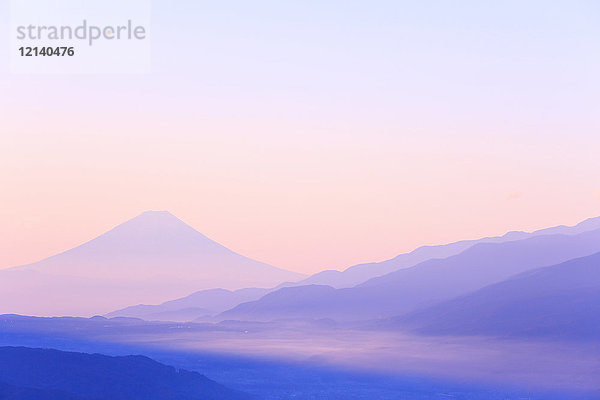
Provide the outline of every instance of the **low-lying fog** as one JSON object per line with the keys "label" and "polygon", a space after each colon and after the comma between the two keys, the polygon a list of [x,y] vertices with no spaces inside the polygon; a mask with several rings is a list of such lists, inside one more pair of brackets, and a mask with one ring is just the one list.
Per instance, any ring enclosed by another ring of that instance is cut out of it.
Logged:
{"label": "low-lying fog", "polygon": [[405,333],[336,327],[321,323],[290,322],[265,324],[234,322],[217,324],[151,323],[132,320],[36,319],[24,328],[21,321],[8,326],[5,320],[3,330],[23,330],[41,332],[63,333],[72,337],[106,343],[117,343],[141,346],[157,350],[229,354],[300,362],[304,365],[333,366],[361,371],[378,372],[391,375],[414,374],[470,382],[526,387],[534,389],[600,390],[600,346],[596,343],[582,343],[478,337],[425,337]]}

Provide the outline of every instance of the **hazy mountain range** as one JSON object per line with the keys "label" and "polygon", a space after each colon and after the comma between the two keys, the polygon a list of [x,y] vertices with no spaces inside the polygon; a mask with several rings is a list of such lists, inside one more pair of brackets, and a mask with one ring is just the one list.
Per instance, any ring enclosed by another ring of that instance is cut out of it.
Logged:
{"label": "hazy mountain range", "polygon": [[572,227],[563,225],[539,230],[530,233],[519,231],[511,231],[502,236],[484,238],[476,240],[465,240],[443,245],[433,246],[422,246],[409,253],[399,255],[389,260],[380,262],[360,264],[348,268],[343,271],[331,270],[322,271],[298,282],[297,285],[317,284],[331,286],[335,288],[353,287],[374,277],[381,276],[400,269],[410,267],[432,258],[446,258],[458,254],[479,243],[499,243],[525,239],[537,236],[558,234],[573,235],[600,228],[600,216],[586,220]]}
{"label": "hazy mountain range", "polygon": [[246,288],[233,291],[222,289],[210,289],[196,292],[186,297],[165,302],[159,305],[140,305],[132,306],[106,314],[106,317],[132,317],[160,321],[190,321],[205,316],[211,316],[220,313],[236,306],[241,303],[258,299],[269,292],[271,290],[258,288]]}
{"label": "hazy mountain range", "polygon": [[548,337],[583,340],[598,340],[600,336],[600,252],[589,256],[575,259],[557,265],[536,269],[522,273],[502,282],[489,286],[464,296],[453,299],[402,317],[393,318],[383,325],[397,328],[414,330],[420,333],[440,335],[502,335],[532,337]]}
{"label": "hazy mountain range", "polygon": [[443,259],[434,259],[369,280],[352,288],[336,289],[328,286],[314,285],[284,288],[266,295],[258,300],[241,304],[219,315],[220,319],[254,320],[263,321],[288,318],[331,318],[337,320],[357,320],[385,318],[414,311],[441,301],[460,296],[506,279],[518,273],[592,254],[600,251],[600,229],[573,235],[541,235],[522,240],[499,243],[479,243],[457,255]]}
{"label": "hazy mountain range", "polygon": [[[242,303],[258,300],[263,296],[282,288],[294,286],[325,285],[335,288],[343,288],[360,284],[372,278],[384,275],[394,271],[412,267],[429,259],[445,258],[458,254],[480,243],[500,243],[517,241],[540,236],[559,235],[576,235],[600,228],[600,217],[589,219],[572,227],[560,226],[539,230],[531,233],[521,232],[510,232],[500,237],[491,237],[478,240],[468,240],[437,246],[425,246],[383,262],[356,265],[343,271],[324,271],[297,282],[286,282],[272,289],[247,289],[235,291],[217,290],[199,291],[191,295],[157,305],[137,305],[109,313],[108,317],[123,316],[144,318],[149,320],[178,321],[188,321],[217,314]],[[307,315],[323,316],[320,310],[323,307],[310,297],[318,293],[333,292],[326,288],[305,287],[307,288],[294,290],[288,289],[281,291],[302,302],[306,302],[306,311],[300,311],[299,303],[294,305],[295,313],[289,310],[276,313],[272,310],[266,315],[237,315],[241,318],[254,318],[263,319],[291,317],[303,317]],[[336,301],[340,301],[340,308],[344,308],[344,294],[335,293]],[[282,301],[285,296],[280,293],[265,299],[263,303],[275,298]],[[234,312],[223,314],[222,318],[235,317],[240,310]],[[325,316],[340,315],[327,310]],[[256,304],[244,305],[244,309],[256,307]],[[301,293],[305,293],[308,298],[300,299]],[[291,300],[286,300],[286,304],[292,308]],[[311,306],[311,301],[315,303],[315,308]],[[334,301],[331,297],[327,301]],[[381,316],[376,313],[371,314]]]}
{"label": "hazy mountain range", "polygon": [[437,246],[425,246],[383,262],[357,265],[342,271],[325,271],[307,278],[242,256],[209,239],[166,211],[150,211],[141,214],[98,237],[73,249],[35,263],[0,271],[0,312],[36,315],[90,315],[108,312],[108,317],[123,316],[165,321],[216,320],[233,319],[263,321],[286,318],[330,318],[341,321],[388,318],[409,313],[499,282],[521,272],[600,252],[600,217],[589,219],[573,227],[559,226],[529,233],[511,232],[503,236],[464,241]]}

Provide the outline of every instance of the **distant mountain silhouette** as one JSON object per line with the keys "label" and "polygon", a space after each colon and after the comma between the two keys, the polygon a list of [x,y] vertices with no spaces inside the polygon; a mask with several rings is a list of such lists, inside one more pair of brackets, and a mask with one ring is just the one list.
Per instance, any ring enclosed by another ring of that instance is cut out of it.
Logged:
{"label": "distant mountain silhouette", "polygon": [[191,321],[207,315],[214,315],[236,306],[241,303],[258,299],[270,291],[268,289],[252,288],[247,288],[234,291],[222,289],[210,289],[196,292],[183,298],[169,301],[158,305],[142,305],[132,306],[106,314],[106,317],[130,317],[141,318],[146,320],[167,321]]}
{"label": "distant mountain silhouette", "polygon": [[159,303],[204,288],[220,287],[234,289],[245,287],[272,287],[284,281],[300,279],[303,275],[273,267],[240,255],[211,240],[166,211],[150,211],[141,214],[92,240],[68,251],[31,264],[0,271],[0,313],[5,312],[39,315],[92,315],[139,303]]}
{"label": "distant mountain silhouette", "polygon": [[305,286],[291,287],[283,288],[268,294],[258,300],[240,304],[231,310],[224,312],[218,316],[223,319],[245,319],[254,320],[252,319],[264,320],[294,318],[320,318],[322,308],[344,308],[344,304],[339,302],[332,304],[331,301],[335,301],[339,299],[337,290],[327,285],[307,285]]}
{"label": "distant mountain silhouette", "polygon": [[600,216],[586,220],[574,226],[567,226],[563,225],[539,230],[530,233],[518,231],[513,231],[499,237],[489,237],[476,240],[465,240],[443,245],[431,246],[422,246],[411,252],[399,255],[389,260],[379,262],[360,264],[350,267],[343,271],[331,270],[322,271],[294,284],[296,286],[312,284],[331,286],[335,288],[346,288],[355,286],[375,277],[384,275],[404,268],[408,268],[430,259],[445,258],[458,254],[479,243],[499,243],[525,239],[537,236],[558,234],[573,235],[593,230],[600,229]]}
{"label": "distant mountain silhouette", "polygon": [[172,321],[210,320],[210,316],[234,307],[239,304],[256,300],[267,294],[286,287],[313,285],[320,285],[338,288],[352,287],[373,278],[401,269],[407,268],[428,260],[438,258],[446,258],[460,253],[480,243],[500,243],[525,239],[538,236],[559,234],[574,235],[600,228],[600,217],[588,219],[574,226],[560,226],[543,229],[531,233],[512,231],[501,237],[492,237],[475,240],[469,240],[436,246],[423,246],[409,253],[400,255],[390,260],[378,263],[361,264],[349,268],[342,272],[338,271],[323,271],[298,282],[285,282],[272,289],[244,289],[233,292],[219,289],[199,291],[189,296],[157,305],[139,305],[129,307],[109,313],[107,317],[121,316],[142,318],[147,320]]}
{"label": "distant mountain silhouette", "polygon": [[575,259],[553,266],[537,269],[520,274],[502,282],[484,288],[470,294],[453,299],[403,317],[394,318],[384,324],[390,327],[400,327],[409,328],[425,334],[472,335],[513,335],[531,337],[543,336],[557,338],[580,339],[600,339],[600,252],[590,256]]}
{"label": "distant mountain silhouette", "polygon": [[[4,393],[13,397],[0,397],[4,399],[27,399],[48,400],[52,399],[81,400],[175,400],[183,399],[196,400],[246,400],[254,397],[226,388],[198,373],[184,370],[177,370],[142,356],[109,357],[104,355],[67,352],[54,350],[19,347],[0,347],[0,394]],[[41,397],[27,397],[37,395]]]}
{"label": "distant mountain silhouette", "polygon": [[[600,229],[575,235],[543,235],[516,241],[501,243],[480,243],[457,255],[443,259],[435,259],[370,280],[353,288],[335,289],[328,287],[297,287],[292,291],[288,287],[271,293],[254,302],[244,303],[219,315],[221,319],[268,321],[274,319],[303,317],[318,318],[330,318],[338,320],[357,320],[385,318],[408,313],[435,303],[456,297],[504,280],[515,274],[541,267],[556,264],[575,258],[589,255],[600,251]],[[313,301],[315,290],[319,290],[318,301]]]}

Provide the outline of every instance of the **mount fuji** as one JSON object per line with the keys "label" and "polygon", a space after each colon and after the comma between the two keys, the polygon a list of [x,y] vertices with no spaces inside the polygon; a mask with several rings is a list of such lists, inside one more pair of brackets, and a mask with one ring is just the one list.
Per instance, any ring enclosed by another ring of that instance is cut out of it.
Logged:
{"label": "mount fuji", "polygon": [[72,249],[31,264],[0,270],[0,313],[5,312],[38,315],[89,315],[113,310],[118,307],[145,302],[160,302],[202,289],[214,288],[237,289],[247,287],[273,287],[283,282],[301,280],[304,275],[282,269],[245,257],[230,250],[205,236],[167,211],[147,211],[99,236],[94,239]]}

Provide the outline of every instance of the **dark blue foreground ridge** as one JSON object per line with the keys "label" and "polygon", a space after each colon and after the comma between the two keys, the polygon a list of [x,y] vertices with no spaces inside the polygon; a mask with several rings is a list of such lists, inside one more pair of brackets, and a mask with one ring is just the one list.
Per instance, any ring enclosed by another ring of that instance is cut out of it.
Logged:
{"label": "dark blue foreground ridge", "polygon": [[0,347],[0,398],[18,400],[34,399],[41,400],[59,399],[76,400],[167,400],[187,399],[192,400],[250,400],[252,396],[226,388],[198,373],[174,368],[157,362],[145,356],[126,356],[114,357],[98,354],[91,354],[22,347]]}

